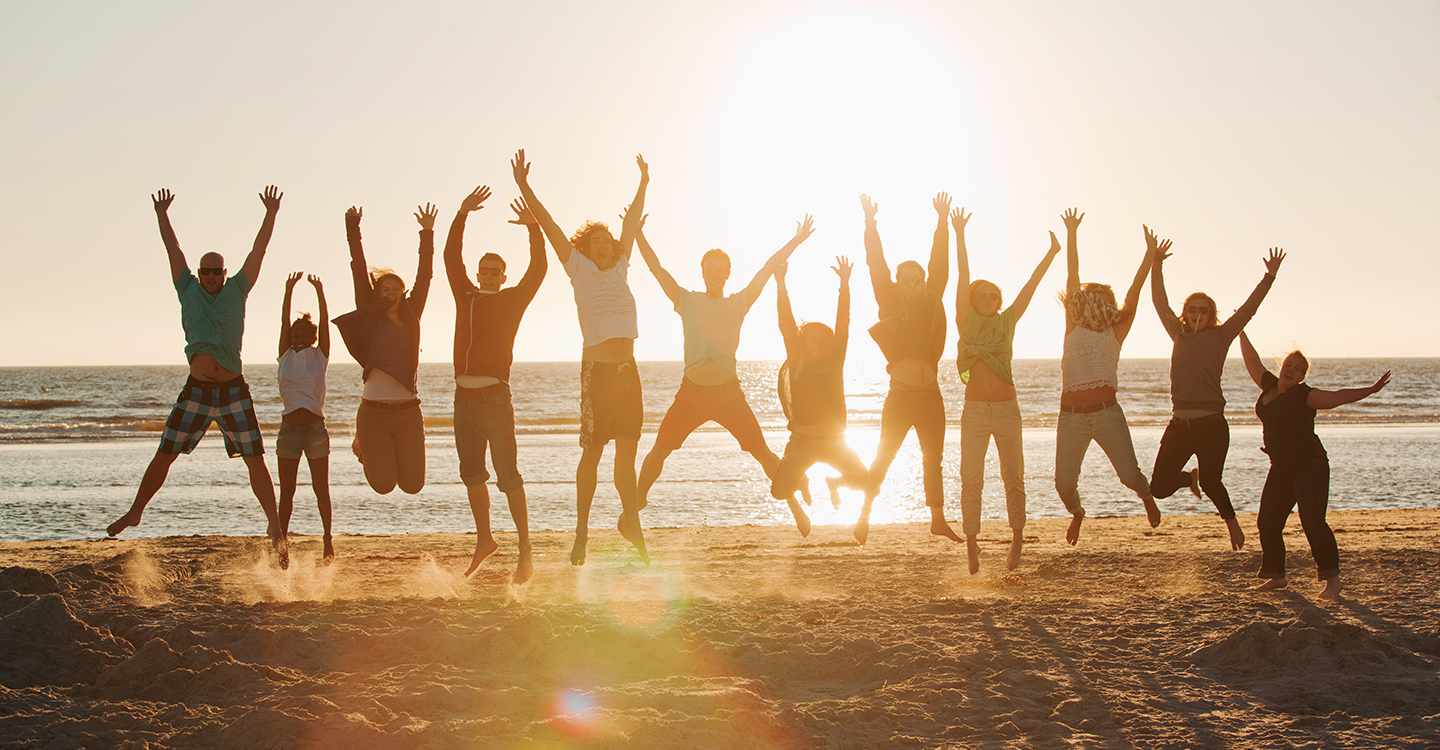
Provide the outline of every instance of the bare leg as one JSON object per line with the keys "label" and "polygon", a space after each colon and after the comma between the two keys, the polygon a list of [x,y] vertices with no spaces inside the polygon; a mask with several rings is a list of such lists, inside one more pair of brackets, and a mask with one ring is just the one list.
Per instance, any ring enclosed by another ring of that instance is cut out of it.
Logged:
{"label": "bare leg", "polygon": [[287,569],[289,564],[288,545],[286,531],[279,519],[273,483],[263,455],[243,456],[248,471],[251,487],[267,518],[269,533],[272,544],[278,554],[281,569]]}
{"label": "bare leg", "polygon": [[136,495],[129,510],[107,527],[107,536],[115,537],[125,529],[139,524],[145,508],[153,497],[164,484],[169,468],[180,454],[157,451],[153,457],[144,473]]}
{"label": "bare leg", "polygon": [[526,583],[533,576],[533,563],[528,524],[528,503],[525,488],[521,485],[506,493],[508,507],[517,530],[518,542],[518,560],[516,569],[512,577],[512,582],[516,584]]}
{"label": "bare leg", "polygon": [[1023,547],[1023,531],[1015,528],[1012,532],[1012,540],[1007,558],[1007,570],[1015,570],[1019,564]]}
{"label": "bare leg", "polygon": [[288,535],[288,528],[293,512],[293,504],[298,478],[299,459],[278,458],[277,461],[280,480],[280,493],[278,511],[281,529]]}
{"label": "bare leg", "polygon": [[1083,507],[1077,507],[1072,514],[1072,518],[1066,533],[1066,540],[1068,544],[1073,546],[1077,544],[1079,539],[1081,526],[1086,514]]}
{"label": "bare leg", "polygon": [[586,558],[586,549],[588,541],[588,525],[590,512],[597,483],[597,474],[598,464],[603,456],[604,445],[593,447],[587,446],[583,449],[581,458],[576,470],[576,497],[577,517],[574,543],[572,547],[571,558],[572,565],[583,565]]}
{"label": "bare leg", "polygon": [[797,527],[802,537],[808,537],[811,531],[811,524],[810,520],[794,495],[791,495],[786,499],[787,505],[792,513]]}
{"label": "bare leg", "polygon": [[473,484],[466,485],[468,499],[476,529],[476,545],[469,566],[463,574],[468,577],[499,547],[493,537],[490,519],[490,499],[487,485],[478,481]]}
{"label": "bare leg", "polygon": [[332,538],[332,507],[330,493],[328,470],[328,456],[323,456],[316,458],[308,459],[313,490],[316,496],[317,508],[322,523],[323,533],[323,558],[326,563],[332,561],[335,555]]}
{"label": "bare leg", "polygon": [[672,451],[656,447],[652,449],[643,461],[638,480],[638,488],[639,506],[643,507],[648,504],[648,495],[651,489],[662,473],[665,462]]}
{"label": "bare leg", "polygon": [[630,542],[643,561],[648,565],[649,557],[639,515],[642,504],[639,500],[635,470],[635,461],[638,450],[637,440],[616,440],[616,457],[614,467],[614,483],[621,500],[622,512],[617,523],[617,529],[623,538]]}
{"label": "bare leg", "polygon": [[974,575],[978,573],[980,569],[980,552],[976,535],[967,535],[965,539],[967,554],[968,569],[970,574]]}
{"label": "bare leg", "polygon": [[1320,594],[1321,598],[1329,600],[1335,600],[1339,599],[1341,590],[1341,583],[1340,576],[1337,574],[1326,579],[1324,587]]}

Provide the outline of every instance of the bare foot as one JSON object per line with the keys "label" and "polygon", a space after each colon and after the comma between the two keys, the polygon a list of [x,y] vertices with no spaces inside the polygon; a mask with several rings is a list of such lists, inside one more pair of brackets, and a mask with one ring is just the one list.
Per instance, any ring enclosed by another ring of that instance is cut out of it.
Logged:
{"label": "bare foot", "polygon": [[1019,566],[1023,544],[1023,535],[1019,532],[1015,532],[1012,539],[1007,558],[1007,570],[1014,570]]}
{"label": "bare foot", "polygon": [[323,562],[327,565],[333,562],[335,555],[332,538],[330,534],[323,535]]}
{"label": "bare foot", "polygon": [[1319,595],[1322,598],[1328,600],[1339,600],[1342,585],[1338,574],[1329,578],[1325,579],[1325,585]]}
{"label": "bare foot", "polygon": [[1080,534],[1081,526],[1086,514],[1083,508],[1079,508],[1072,514],[1072,518],[1066,532],[1066,540],[1069,545],[1073,546],[1078,543]]}
{"label": "bare foot", "polygon": [[583,566],[586,561],[586,551],[588,540],[588,529],[577,530],[575,540],[571,549],[570,559],[572,566]]}
{"label": "bare foot", "polygon": [[967,536],[966,543],[969,573],[973,575],[978,573],[980,569],[980,552],[977,540],[972,536]]}
{"label": "bare foot", "polygon": [[931,509],[930,534],[940,536],[956,542],[962,541],[953,529],[948,523],[944,516],[942,511],[938,509]]}
{"label": "bare foot", "polygon": [[469,567],[465,571],[464,575],[468,577],[492,554],[499,548],[493,536],[478,537],[476,545]]}
{"label": "bare foot", "polygon": [[787,499],[787,505],[792,513],[798,530],[802,537],[808,537],[811,531],[811,522],[804,510],[793,496]]}
{"label": "bare foot", "polygon": [[864,545],[868,539],[869,523],[868,517],[862,515],[853,528],[853,535],[858,544]]}
{"label": "bare foot", "polygon": [[271,541],[272,547],[278,556],[278,563],[281,570],[288,570],[289,566],[289,561],[288,538],[282,534],[271,536]]}
{"label": "bare foot", "polygon": [[1230,542],[1233,551],[1239,551],[1243,548],[1245,541],[1245,536],[1236,518],[1225,518],[1228,530]]}
{"label": "bare foot", "polygon": [[1156,528],[1161,524],[1162,516],[1160,511],[1154,499],[1148,497],[1143,499],[1147,518],[1151,528]]}
{"label": "bare foot", "polygon": [[839,494],[839,490],[843,480],[841,477],[827,477],[825,480],[828,489],[830,501],[835,509],[841,508],[841,498]]}
{"label": "bare foot", "polygon": [[1189,476],[1187,487],[1197,500],[1202,498],[1202,493],[1199,482],[1199,470],[1197,468],[1184,472]]}
{"label": "bare foot", "polygon": [[1284,589],[1289,585],[1286,577],[1281,576],[1268,579],[1253,588],[1257,591],[1266,591]]}
{"label": "bare foot", "polygon": [[106,532],[108,537],[115,537],[125,529],[130,527],[137,526],[140,522],[140,515],[132,512],[127,512],[107,527]]}
{"label": "bare foot", "polygon": [[648,565],[650,561],[638,511],[623,511],[617,523],[617,529],[622,537],[632,544],[644,563]]}
{"label": "bare foot", "polygon": [[511,580],[513,584],[519,585],[527,583],[533,575],[533,566],[531,550],[527,547],[521,549],[518,563]]}

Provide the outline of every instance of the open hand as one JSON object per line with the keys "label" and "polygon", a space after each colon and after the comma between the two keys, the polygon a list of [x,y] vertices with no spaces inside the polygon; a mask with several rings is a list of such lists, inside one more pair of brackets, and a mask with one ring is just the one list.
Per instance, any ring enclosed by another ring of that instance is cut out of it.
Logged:
{"label": "open hand", "polygon": [[346,210],[345,216],[345,220],[347,228],[358,228],[363,216],[363,208],[359,208],[355,206],[352,206]]}
{"label": "open hand", "polygon": [[1286,252],[1282,248],[1272,247],[1269,251],[1264,263],[1268,274],[1272,276],[1276,275],[1286,256]]}
{"label": "open hand", "polygon": [[433,204],[428,202],[425,204],[417,207],[417,211],[414,215],[423,230],[428,231],[433,230],[434,224],[439,210]]}
{"label": "open hand", "polygon": [[1048,255],[1052,256],[1057,255],[1061,250],[1061,245],[1056,235],[1053,231],[1049,231],[1050,245],[1048,251]]}
{"label": "open hand", "polygon": [[323,286],[320,277],[314,274],[310,274],[306,276],[307,281],[311,284],[318,295],[323,295]]}
{"label": "open hand", "polygon": [[1075,232],[1086,214],[1079,212],[1077,208],[1071,208],[1062,213],[1062,220],[1068,232]]}
{"label": "open hand", "polygon": [[521,197],[511,202],[510,207],[512,211],[516,214],[516,218],[509,221],[509,223],[520,225],[531,226],[536,225],[538,222],[534,216],[527,202]]}
{"label": "open hand", "polygon": [[481,185],[472,190],[462,201],[460,205],[460,212],[467,213],[482,209],[482,204],[492,195],[490,189],[485,185]]}
{"label": "open hand", "polygon": [[836,265],[832,266],[832,270],[836,273],[840,280],[842,285],[848,284],[853,270],[853,265],[847,256],[836,256]]}
{"label": "open hand", "polygon": [[530,168],[530,163],[525,160],[525,150],[522,148],[517,150],[511,162],[512,172],[513,177],[517,185],[526,185]]}
{"label": "open hand", "polygon": [[1378,392],[1387,386],[1391,379],[1391,371],[1387,370],[1380,377],[1369,389],[1371,394]]}
{"label": "open hand", "polygon": [[285,284],[285,289],[288,294],[303,276],[302,272],[297,271],[288,274]]}
{"label": "open hand", "polygon": [[[622,210],[619,215],[622,225],[628,220],[630,207],[626,205]],[[641,230],[648,218],[648,214],[642,214],[639,218],[636,224],[636,228],[637,232]]]}
{"label": "open hand", "polygon": [[936,194],[932,201],[932,205],[942,219],[950,212],[951,200],[951,196],[946,192],[943,191]]}
{"label": "open hand", "polygon": [[262,203],[268,213],[277,213],[284,193],[279,191],[277,187],[269,184],[259,196]]}
{"label": "open hand", "polygon": [[962,207],[952,209],[949,213],[951,224],[956,232],[963,232],[973,214],[968,212]]}
{"label": "open hand", "polygon": [[648,181],[649,179],[648,165],[641,154],[637,153],[635,157],[636,164],[639,169],[642,181]]}
{"label": "open hand", "polygon": [[860,194],[860,200],[866,221],[873,221],[878,211],[878,204],[867,194]]}
{"label": "open hand", "polygon": [[791,244],[797,246],[811,236],[814,230],[814,224],[812,215],[806,214],[803,219],[796,224],[796,230],[794,236],[792,237]]}
{"label": "open hand", "polygon": [[153,206],[158,213],[162,213],[166,212],[173,201],[175,196],[170,190],[163,188],[156,193],[151,195]]}
{"label": "open hand", "polygon": [[1168,239],[1160,240],[1155,232],[1146,225],[1142,225],[1143,227],[1147,249],[1152,258],[1152,262],[1156,264],[1161,264],[1173,254],[1170,251],[1172,241]]}

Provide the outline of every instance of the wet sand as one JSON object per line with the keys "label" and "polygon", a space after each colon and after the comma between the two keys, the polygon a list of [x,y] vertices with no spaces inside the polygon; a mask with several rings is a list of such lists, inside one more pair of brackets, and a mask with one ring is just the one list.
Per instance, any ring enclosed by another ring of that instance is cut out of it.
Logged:
{"label": "wet sand", "polygon": [[1440,510],[1332,512],[1342,553],[1345,594],[1338,603],[1318,600],[1314,567],[1295,517],[1287,534],[1291,589],[1276,593],[1248,592],[1258,561],[1253,516],[1241,516],[1250,538],[1244,553],[1229,552],[1223,525],[1215,516],[1174,516],[1153,532],[1138,518],[1088,519],[1079,548],[1064,545],[1064,519],[1033,521],[1019,570],[1003,570],[1009,531],[998,523],[984,526],[982,573],[965,573],[963,547],[938,540],[916,525],[876,526],[864,548],[855,546],[844,527],[818,527],[807,541],[782,526],[652,530],[653,566],[641,567],[614,533],[593,532],[589,565],[569,566],[570,534],[537,534],[535,580],[513,588],[514,535],[500,535],[501,551],[470,581],[461,577],[475,539],[461,534],[337,538],[338,561],[320,567],[318,538],[296,538],[289,571],[278,570],[259,539],[231,537],[0,544],[0,738],[37,747],[715,747],[1174,747],[1265,745],[1436,747],[1440,739]]}

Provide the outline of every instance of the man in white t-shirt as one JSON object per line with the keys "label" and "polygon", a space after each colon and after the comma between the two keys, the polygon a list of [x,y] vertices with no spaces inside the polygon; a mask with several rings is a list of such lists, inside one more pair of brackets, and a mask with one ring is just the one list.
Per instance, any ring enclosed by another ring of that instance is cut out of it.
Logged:
{"label": "man in white t-shirt", "polygon": [[643,419],[642,389],[633,354],[633,342],[638,336],[635,302],[628,285],[629,258],[641,216],[649,180],[648,166],[640,155],[635,158],[640,171],[640,183],[623,221],[618,242],[604,223],[588,222],[569,238],[536,196],[528,181],[529,166],[521,149],[512,163],[512,173],[524,200],[539,223],[571,281],[584,343],[581,366],[580,442],[583,453],[576,471],[577,509],[576,537],[571,554],[572,565],[585,563],[589,514],[597,482],[597,470],[607,442],[616,441],[614,483],[623,508],[616,528],[648,563],[648,556],[639,514],[644,505],[636,490],[635,461]]}
{"label": "man in white t-shirt", "polygon": [[[813,232],[813,221],[807,214],[789,241],[771,256],[749,283],[737,293],[727,296],[723,292],[731,272],[731,258],[721,249],[712,249],[703,254],[700,265],[706,291],[699,292],[683,289],[663,266],[643,233],[644,216],[636,237],[642,257],[683,320],[685,375],[673,402],[662,421],[654,446],[643,462],[638,481],[642,507],[671,452],[679,448],[693,431],[710,420],[718,423],[736,439],[742,449],[753,456],[772,480],[781,460],[766,444],[763,432],[741,388],[737,371],[736,355],[744,319],[774,273]],[[808,533],[809,526],[797,518],[803,533]]]}

